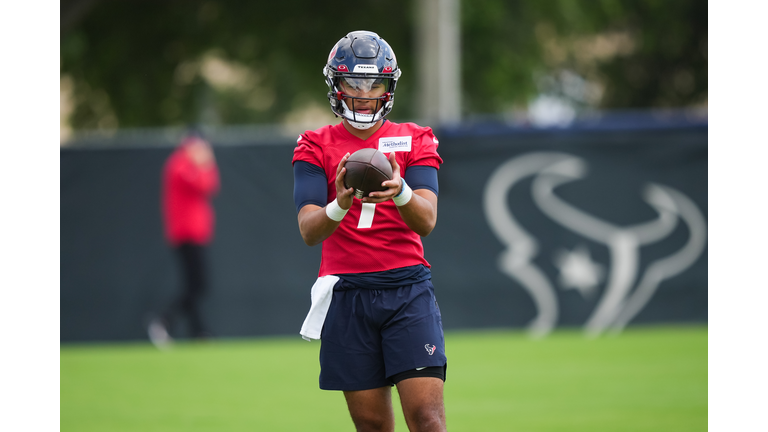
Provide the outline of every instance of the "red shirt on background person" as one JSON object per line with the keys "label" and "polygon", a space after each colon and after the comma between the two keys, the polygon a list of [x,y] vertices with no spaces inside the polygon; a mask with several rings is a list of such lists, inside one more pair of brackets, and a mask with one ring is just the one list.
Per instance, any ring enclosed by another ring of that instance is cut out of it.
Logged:
{"label": "red shirt on background person", "polygon": [[215,220],[211,199],[219,190],[219,173],[210,145],[199,137],[191,137],[184,140],[168,159],[163,169],[163,194],[162,199],[166,238],[174,246],[187,242],[197,244],[208,244],[213,236]]}

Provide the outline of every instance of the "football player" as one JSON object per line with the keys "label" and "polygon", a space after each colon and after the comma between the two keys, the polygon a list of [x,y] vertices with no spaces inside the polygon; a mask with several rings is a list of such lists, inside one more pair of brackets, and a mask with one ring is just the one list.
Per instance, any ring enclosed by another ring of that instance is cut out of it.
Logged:
{"label": "football player", "polygon": [[[443,389],[447,366],[441,317],[431,281],[431,268],[424,256],[421,237],[429,235],[436,223],[438,187],[437,173],[442,161],[437,152],[438,142],[431,129],[411,123],[395,123],[386,119],[394,106],[396,85],[401,74],[394,51],[384,39],[370,31],[354,31],[341,38],[332,49],[323,70],[332,112],[342,119],[340,123],[305,132],[299,138],[293,155],[294,191],[300,234],[309,246],[323,243],[319,276],[312,289],[312,306],[301,331],[305,339],[321,339],[320,358],[320,389],[343,391],[356,430],[394,431],[394,416],[391,399],[391,386],[397,387],[406,421],[411,431],[445,431]],[[351,154],[362,148],[375,148],[387,155],[393,170],[392,179],[381,184],[387,189],[357,200],[353,189],[344,186],[345,163]]]}

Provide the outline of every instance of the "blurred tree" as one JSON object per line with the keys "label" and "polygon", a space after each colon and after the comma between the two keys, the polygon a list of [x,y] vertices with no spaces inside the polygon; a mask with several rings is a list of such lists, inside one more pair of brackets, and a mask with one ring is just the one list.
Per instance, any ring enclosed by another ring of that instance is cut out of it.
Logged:
{"label": "blurred tree", "polygon": [[[129,1],[66,0],[61,2],[61,64],[62,88],[71,88],[73,100],[69,121],[75,129],[164,126],[197,122],[228,124],[280,122],[299,111],[321,108],[329,114],[321,70],[331,46],[348,31],[363,29],[376,31],[395,48],[403,72],[393,119],[406,119],[416,116],[413,89],[417,84],[414,57],[414,4],[405,0],[380,1],[362,0],[344,6],[313,1],[267,2],[197,0]],[[589,85],[579,96],[583,105],[604,108],[680,107],[707,102],[707,3],[695,0],[662,1],[658,0],[474,0],[462,2],[462,83],[465,114],[488,114],[523,109],[536,95],[550,91],[552,86],[568,89],[567,77],[577,76]]]}
{"label": "blurred tree", "polygon": [[107,127],[116,122],[121,127],[140,127],[183,124],[196,122],[234,124],[281,121],[291,111],[313,105],[327,107],[326,88],[321,71],[330,50],[336,41],[349,31],[363,29],[377,31],[396,48],[402,67],[409,71],[412,31],[409,21],[409,2],[404,0],[384,2],[360,1],[353,7],[330,7],[322,2],[276,2],[181,0],[162,1],[112,1],[91,4],[90,12],[61,37],[61,75],[71,80],[75,100],[70,122],[77,129]]}
{"label": "blurred tree", "polygon": [[494,113],[524,108],[537,94],[551,92],[554,86],[569,94],[569,77],[577,76],[592,84],[583,90],[586,94],[570,96],[589,106],[606,109],[630,109],[660,107],[681,107],[707,103],[707,65],[708,7],[706,2],[695,0],[678,0],[671,2],[660,0],[562,0],[540,1],[474,0],[464,2],[462,11],[464,92],[465,113]]}

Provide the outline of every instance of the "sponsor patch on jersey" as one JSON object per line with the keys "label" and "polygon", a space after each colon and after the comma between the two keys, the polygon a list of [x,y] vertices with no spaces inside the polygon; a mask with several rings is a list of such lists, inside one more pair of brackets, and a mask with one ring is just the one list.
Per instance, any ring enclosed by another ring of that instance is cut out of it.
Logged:
{"label": "sponsor patch on jersey", "polygon": [[379,145],[378,150],[385,153],[396,151],[411,151],[412,143],[412,136],[405,136],[401,137],[383,137],[379,139]]}
{"label": "sponsor patch on jersey", "polygon": [[376,65],[364,64],[357,64],[353,70],[353,72],[358,73],[377,73],[378,71]]}

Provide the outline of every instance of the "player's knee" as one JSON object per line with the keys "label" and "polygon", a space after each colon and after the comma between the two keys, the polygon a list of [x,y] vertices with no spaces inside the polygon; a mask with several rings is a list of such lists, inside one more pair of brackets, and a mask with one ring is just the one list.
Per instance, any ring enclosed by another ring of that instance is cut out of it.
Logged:
{"label": "player's knee", "polygon": [[408,421],[409,427],[414,431],[446,431],[445,423],[444,412],[440,407],[425,406],[423,407],[419,407],[410,411]]}
{"label": "player's knee", "polygon": [[390,432],[394,430],[394,421],[387,416],[379,415],[375,413],[367,413],[363,415],[360,414],[353,416],[353,422],[357,432]]}

